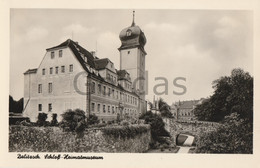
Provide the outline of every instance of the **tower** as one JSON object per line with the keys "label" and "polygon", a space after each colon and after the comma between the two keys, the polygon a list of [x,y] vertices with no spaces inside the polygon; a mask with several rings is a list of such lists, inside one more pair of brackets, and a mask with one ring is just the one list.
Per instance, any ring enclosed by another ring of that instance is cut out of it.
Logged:
{"label": "tower", "polygon": [[146,43],[146,38],[143,32],[140,28],[140,27],[135,24],[135,11],[133,11],[133,20],[131,26],[130,26],[126,28],[121,31],[119,37],[121,41],[121,45],[118,50],[120,51],[120,70],[126,70],[130,74],[132,82],[132,86],[142,100],[145,100],[145,68],[145,57],[147,53],[145,52],[144,47]]}

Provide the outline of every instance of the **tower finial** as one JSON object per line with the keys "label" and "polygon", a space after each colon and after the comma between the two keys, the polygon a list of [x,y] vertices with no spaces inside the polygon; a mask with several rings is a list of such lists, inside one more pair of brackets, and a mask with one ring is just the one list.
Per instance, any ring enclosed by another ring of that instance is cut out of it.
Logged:
{"label": "tower finial", "polygon": [[135,16],[135,10],[133,10],[133,18],[132,25],[130,26],[135,26],[135,20],[134,22]]}

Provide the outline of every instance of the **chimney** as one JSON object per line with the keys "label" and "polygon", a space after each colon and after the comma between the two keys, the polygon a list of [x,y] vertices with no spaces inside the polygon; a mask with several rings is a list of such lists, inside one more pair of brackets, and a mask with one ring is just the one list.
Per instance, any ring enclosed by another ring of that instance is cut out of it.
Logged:
{"label": "chimney", "polygon": [[91,53],[93,57],[96,57],[96,52],[94,51],[89,52]]}

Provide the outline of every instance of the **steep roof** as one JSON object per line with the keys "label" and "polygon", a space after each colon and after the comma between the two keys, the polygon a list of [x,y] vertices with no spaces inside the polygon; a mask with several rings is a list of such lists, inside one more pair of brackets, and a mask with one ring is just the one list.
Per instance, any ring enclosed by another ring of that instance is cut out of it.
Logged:
{"label": "steep roof", "polygon": [[82,47],[76,42],[72,41],[74,40],[69,39],[57,46],[46,49],[48,51],[56,49],[65,47],[69,47],[80,62],[80,63],[84,63],[85,62],[83,58],[84,57],[88,58],[87,59],[87,63],[91,68],[95,68],[94,59],[95,59],[93,55],[88,51]]}

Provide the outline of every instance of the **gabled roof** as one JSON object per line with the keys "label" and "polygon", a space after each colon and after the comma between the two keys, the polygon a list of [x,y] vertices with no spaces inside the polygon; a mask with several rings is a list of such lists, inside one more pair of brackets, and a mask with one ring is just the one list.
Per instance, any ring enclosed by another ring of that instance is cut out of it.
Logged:
{"label": "gabled roof", "polygon": [[98,70],[105,69],[108,63],[109,63],[109,59],[108,58],[104,58],[102,59],[95,59],[94,61],[96,70],[97,69]]}
{"label": "gabled roof", "polygon": [[198,104],[199,100],[191,100],[189,101],[182,101],[177,103],[178,107],[181,108],[191,108],[192,110],[193,106],[194,106]]}
{"label": "gabled roof", "polygon": [[[104,80],[99,74],[97,76],[94,72],[90,72],[86,65],[88,65],[92,68],[95,69],[94,59],[95,59],[93,55],[88,51],[82,47],[76,42],[70,39],[69,39],[57,46],[46,49],[48,51],[65,47],[69,47],[72,51],[81,65],[85,71],[92,75],[92,77],[99,78],[97,79]],[[85,63],[84,57],[86,57],[86,61]]]}
{"label": "gabled roof", "polygon": [[74,40],[69,39],[57,46],[46,49],[48,51],[56,49],[65,47],[69,47],[77,58],[81,64],[85,63],[84,59],[81,57],[86,57],[87,59],[87,63],[91,68],[95,68],[94,59],[95,59],[93,55],[88,51],[82,47],[76,42],[72,41]]}
{"label": "gabled roof", "polygon": [[29,69],[23,74],[29,74],[36,73],[37,72],[37,68],[33,69]]}

